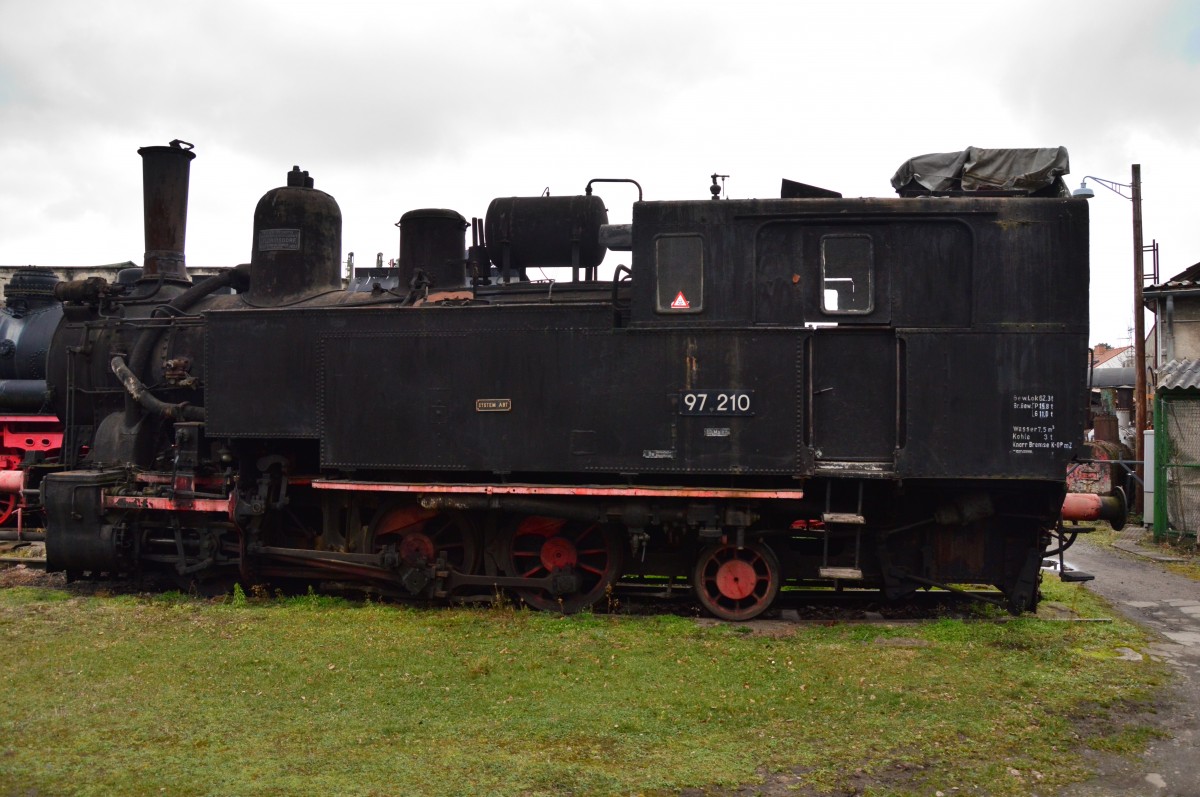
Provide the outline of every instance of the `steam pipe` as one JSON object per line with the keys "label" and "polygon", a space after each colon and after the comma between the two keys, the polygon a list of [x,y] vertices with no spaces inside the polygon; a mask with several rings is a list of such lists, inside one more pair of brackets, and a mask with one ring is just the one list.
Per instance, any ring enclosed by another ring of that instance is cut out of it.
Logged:
{"label": "steam pipe", "polygon": [[130,369],[126,364],[123,356],[119,354],[113,356],[110,364],[112,371],[126,388],[129,397],[136,404],[152,414],[175,420],[196,421],[205,421],[205,408],[190,405],[186,403],[172,404],[164,402],[153,395]]}

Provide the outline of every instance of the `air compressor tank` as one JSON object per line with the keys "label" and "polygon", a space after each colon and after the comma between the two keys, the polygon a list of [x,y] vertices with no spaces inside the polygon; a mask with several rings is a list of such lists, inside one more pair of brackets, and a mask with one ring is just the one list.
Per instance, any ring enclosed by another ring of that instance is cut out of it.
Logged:
{"label": "air compressor tank", "polygon": [[418,269],[425,273],[432,289],[447,290],[465,285],[465,231],[468,225],[464,217],[455,211],[446,209],[419,209],[406,212],[397,224],[400,229],[399,284],[402,288],[413,287],[413,277]]}
{"label": "air compressor tank", "polygon": [[341,288],[340,262],[341,254],[341,215],[339,206],[332,196],[314,188],[312,178],[297,166],[287,175],[287,185],[267,192],[258,203],[254,217],[250,288],[247,297],[250,304],[258,306],[278,306],[290,304]]}
{"label": "air compressor tank", "polygon": [[535,267],[566,267],[581,268],[590,274],[602,261],[607,250],[600,242],[600,227],[608,222],[607,212],[603,200],[595,195],[554,197],[511,197],[493,199],[486,214],[485,228],[488,256],[498,268],[519,270]]}

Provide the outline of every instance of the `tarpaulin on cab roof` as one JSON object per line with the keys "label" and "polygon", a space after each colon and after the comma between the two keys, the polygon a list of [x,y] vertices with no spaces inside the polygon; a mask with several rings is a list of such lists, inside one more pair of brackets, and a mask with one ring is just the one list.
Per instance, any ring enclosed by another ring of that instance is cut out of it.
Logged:
{"label": "tarpaulin on cab roof", "polygon": [[896,172],[890,182],[901,196],[966,192],[1001,191],[1043,196],[1071,196],[1061,176],[1069,173],[1069,157],[1065,147],[1048,148],[992,149],[970,147],[960,152],[926,154],[910,158]]}

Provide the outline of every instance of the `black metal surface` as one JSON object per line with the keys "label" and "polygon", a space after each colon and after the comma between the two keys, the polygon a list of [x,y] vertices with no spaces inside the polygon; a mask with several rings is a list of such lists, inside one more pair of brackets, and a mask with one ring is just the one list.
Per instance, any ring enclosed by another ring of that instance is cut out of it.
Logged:
{"label": "black metal surface", "polygon": [[[791,391],[795,342],[785,336],[688,335],[624,335],[582,323],[584,316],[610,323],[609,313],[565,309],[552,315],[540,313],[545,329],[520,329],[534,314],[507,313],[492,322],[517,324],[514,328],[493,327],[489,335],[476,334],[472,315],[454,311],[437,330],[367,331],[321,336],[322,374],[332,374],[331,362],[362,379],[324,379],[322,398],[323,463],[329,467],[475,470],[516,474],[523,472],[716,472],[792,474],[796,470],[794,440],[777,436],[777,429],[794,427],[797,409]],[[749,390],[768,397],[753,416],[692,417],[680,414],[679,390],[687,386]],[[366,406],[387,419],[392,435],[379,435],[373,424],[363,424],[354,410]],[[370,368],[380,350],[396,352],[406,368]],[[503,411],[483,410],[479,401],[505,401]],[[772,358],[782,367],[756,368]]]}
{"label": "black metal surface", "polygon": [[[297,310],[287,314],[269,311],[252,311],[210,314],[205,341],[205,361],[207,380],[205,402],[208,430],[211,435],[273,438],[313,438],[319,433],[317,352],[309,312]],[[359,404],[359,412],[373,411],[368,403]],[[339,373],[351,376],[350,372],[339,368]]]}
{"label": "black metal surface", "polygon": [[885,462],[891,467],[898,442],[898,419],[896,408],[897,341],[891,331],[830,330],[819,330],[812,338],[812,357],[808,399],[811,408],[809,433],[814,455],[817,460]]}
{"label": "black metal surface", "polygon": [[782,179],[780,197],[784,199],[839,198],[843,197],[841,193],[796,181],[786,179]]}
{"label": "black metal surface", "polygon": [[907,421],[906,443],[897,456],[899,472],[916,477],[1013,477],[1061,479],[1074,451],[1084,420],[1082,363],[1086,363],[1086,343],[1080,334],[1024,332],[1013,326],[1003,331],[953,335],[916,331],[903,332],[907,365],[903,379]]}
{"label": "black metal surface", "polygon": [[129,550],[122,547],[122,538],[107,521],[100,500],[104,490],[120,483],[124,475],[121,470],[102,469],[96,470],[66,471],[50,474],[42,482],[43,501],[47,509],[46,559],[48,571],[119,573],[134,565]]}
{"label": "black metal surface", "polygon": [[404,213],[397,225],[400,229],[400,250],[398,266],[398,284],[403,290],[413,287],[413,279],[419,269],[423,273],[425,286],[432,290],[446,290],[460,287],[466,284],[465,261],[467,222],[458,212],[444,209],[421,209]]}
{"label": "black metal surface", "polygon": [[[518,472],[804,474],[814,461],[878,462],[897,477],[1057,477],[1069,456],[1071,434],[1083,421],[1074,396],[1083,334],[1043,298],[1009,297],[1007,303],[1016,317],[1041,319],[1035,327],[970,323],[982,310],[974,300],[974,285],[996,285],[1013,256],[995,251],[985,258],[970,245],[1007,205],[972,200],[956,218],[941,207],[922,215],[908,203],[851,202],[862,222],[831,225],[824,206],[813,223],[774,220],[779,203],[723,202],[724,218],[693,217],[694,203],[655,203],[661,225],[672,230],[685,220],[709,232],[709,250],[735,251],[739,242],[758,243],[760,274],[794,255],[790,268],[805,271],[796,299],[754,302],[755,291],[714,298],[701,315],[723,317],[741,306],[741,324],[697,330],[693,316],[652,313],[646,328],[619,329],[606,304],[431,308],[405,314],[340,305],[210,315],[208,337],[210,430],[214,435],[320,438],[326,467]],[[873,236],[878,259],[873,308],[864,318],[823,315],[810,258],[832,231]],[[752,392],[753,414],[693,418],[678,406],[684,390]],[[707,279],[736,286],[740,259],[712,258]],[[1046,249],[1045,232],[1061,213],[1061,205],[1024,201],[1050,211],[1046,227],[1024,225],[1036,249]],[[806,329],[798,325],[809,318],[837,318],[838,327]],[[506,403],[503,411],[482,411],[476,402],[495,399]],[[931,303],[932,285],[942,286],[944,300]],[[247,381],[245,363],[254,362],[257,379]],[[897,215],[888,225],[877,218],[886,209]],[[894,315],[907,323],[880,326]]]}

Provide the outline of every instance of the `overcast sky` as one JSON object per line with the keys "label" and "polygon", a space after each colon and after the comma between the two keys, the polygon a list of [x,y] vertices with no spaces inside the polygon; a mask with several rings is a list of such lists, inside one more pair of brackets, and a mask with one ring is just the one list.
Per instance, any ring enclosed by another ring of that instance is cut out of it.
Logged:
{"label": "overcast sky", "polygon": [[[399,215],[414,208],[444,207],[481,217],[494,196],[580,193],[592,177],[631,177],[642,183],[648,199],[705,198],[712,172],[727,174],[730,198],[777,196],[782,176],[859,196],[891,196],[890,176],[909,156],[968,147],[1068,147],[1074,188],[1085,174],[1129,183],[1131,163],[1142,164],[1146,243],[1158,239],[1164,280],[1200,259],[1200,65],[1200,2],[1193,0],[1034,2],[651,2],[300,2],[84,2],[0,0],[0,264],[93,265],[143,258],[139,147],[180,139],[194,143],[187,249],[189,266],[229,266],[249,260],[253,206],[298,163],[342,206],[344,252],[354,251],[359,266],[397,253]],[[1092,342],[1127,343],[1132,322],[1132,218],[1130,202],[1097,186],[1092,208]],[[612,221],[627,221],[634,191],[620,186],[602,190]]]}

